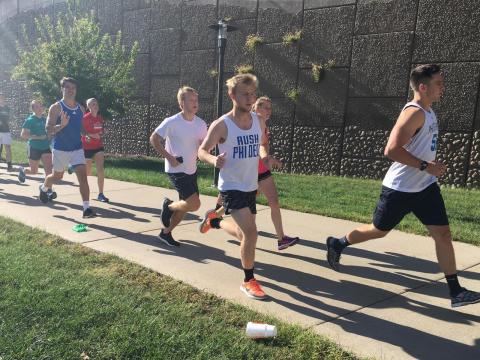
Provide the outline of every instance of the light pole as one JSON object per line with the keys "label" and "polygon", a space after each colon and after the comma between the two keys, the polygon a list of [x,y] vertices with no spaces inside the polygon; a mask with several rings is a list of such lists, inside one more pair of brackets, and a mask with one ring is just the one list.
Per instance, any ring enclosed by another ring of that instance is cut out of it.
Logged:
{"label": "light pole", "polygon": [[[223,114],[223,93],[224,71],[224,59],[225,51],[227,43],[227,33],[239,29],[234,26],[228,24],[221,18],[217,23],[209,26],[209,28],[217,31],[217,35],[218,59],[217,94],[217,119]],[[214,181],[213,186],[217,188],[218,182],[219,169],[214,166]],[[215,155],[219,155],[218,145],[215,148]]]}

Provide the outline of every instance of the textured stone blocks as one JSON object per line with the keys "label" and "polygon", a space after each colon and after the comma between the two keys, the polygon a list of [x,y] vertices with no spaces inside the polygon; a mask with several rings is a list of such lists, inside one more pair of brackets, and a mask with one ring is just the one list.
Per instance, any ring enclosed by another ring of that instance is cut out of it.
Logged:
{"label": "textured stone blocks", "polygon": [[297,72],[297,62],[298,46],[285,46],[281,44],[266,44],[258,47],[256,52],[254,70],[260,81],[260,91],[272,97],[285,97],[289,90],[295,87]]}
{"label": "textured stone blocks", "polygon": [[383,97],[394,96],[402,97],[407,95],[407,87],[410,67],[408,66],[410,57],[410,49],[414,34],[407,32],[401,33],[392,33],[377,35],[359,36],[355,37],[353,44],[350,74],[350,96],[381,96]]}
{"label": "textured stone blocks", "polygon": [[139,44],[139,53],[145,53],[149,52],[149,39],[150,17],[150,9],[141,9],[139,10],[124,11],[123,16],[123,23],[124,43],[131,47],[136,40]]}
{"label": "textured stone blocks", "polygon": [[303,70],[300,72],[298,89],[299,89],[299,99],[296,105],[296,124],[321,127],[327,127],[332,126],[339,127],[343,126],[347,88],[348,71],[345,69],[333,69],[325,72],[324,76],[319,83],[315,83],[312,78],[311,70]]}
{"label": "textured stone blocks", "polygon": [[215,50],[199,50],[197,51],[184,51],[181,55],[181,85],[186,85],[191,86],[197,90],[200,98],[212,98],[215,94],[215,79],[209,76],[209,71],[216,68],[215,61]]}
{"label": "textured stone blocks", "polygon": [[342,156],[345,158],[359,158],[382,159],[384,158],[384,151],[390,131],[384,130],[368,130],[358,126],[349,126],[345,128],[343,146],[343,152]]}
{"label": "textured stone blocks", "polygon": [[348,102],[346,118],[346,126],[358,126],[358,129],[368,129],[375,130],[379,129],[384,130],[391,130],[397,119],[406,101],[402,98],[350,98]]}
{"label": "textured stone blocks", "polygon": [[317,174],[328,175],[333,175],[337,173],[338,164],[340,160],[341,130],[333,128],[321,128],[302,126],[295,126],[294,134],[291,171],[297,173]]}
{"label": "textured stone blocks", "polygon": [[301,29],[302,11],[302,5],[301,1],[284,1],[282,2],[270,0],[259,0],[258,19],[258,34],[263,37],[265,42],[280,42],[285,34]]}
{"label": "textured stone blocks", "polygon": [[180,32],[176,29],[164,29],[160,30],[151,30],[149,33],[150,38],[151,60],[152,64],[151,73],[157,75],[175,75],[180,73]]}
{"label": "textured stone blocks", "polygon": [[417,62],[470,61],[480,61],[480,31],[478,31],[480,15],[480,7],[477,0],[423,0],[419,2],[418,15],[413,61]]}
{"label": "textured stone blocks", "polygon": [[217,33],[213,30],[208,28],[208,26],[217,22],[216,7],[216,0],[206,1],[206,4],[198,4],[186,2],[183,3],[182,14],[182,28],[184,33],[182,46],[182,50],[212,49],[216,46],[216,39]]}
{"label": "textured stone blocks", "polygon": [[440,64],[445,74],[445,91],[441,101],[434,105],[434,109],[439,119],[440,128],[449,131],[471,131],[473,125],[477,94],[479,90],[478,86],[480,78],[480,63],[456,63],[454,64]]}
{"label": "textured stone blocks", "polygon": [[334,59],[336,66],[348,66],[350,62],[350,55],[352,39],[352,30],[355,19],[353,6],[344,6],[344,7],[321,9],[305,11],[304,19],[303,36],[301,48],[301,66],[308,67],[313,63],[321,64]]}
{"label": "textured stone blocks", "polygon": [[415,31],[415,19],[418,0],[386,0],[382,1],[368,0],[358,0],[357,13],[355,24],[355,33],[360,34],[381,33],[403,31]]}

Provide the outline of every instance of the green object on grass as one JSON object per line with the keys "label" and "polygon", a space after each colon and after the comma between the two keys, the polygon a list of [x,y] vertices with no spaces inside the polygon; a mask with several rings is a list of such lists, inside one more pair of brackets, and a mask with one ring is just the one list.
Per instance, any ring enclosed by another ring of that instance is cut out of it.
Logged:
{"label": "green object on grass", "polygon": [[73,231],[78,232],[86,232],[88,229],[87,225],[83,224],[78,224],[74,226],[73,227]]}

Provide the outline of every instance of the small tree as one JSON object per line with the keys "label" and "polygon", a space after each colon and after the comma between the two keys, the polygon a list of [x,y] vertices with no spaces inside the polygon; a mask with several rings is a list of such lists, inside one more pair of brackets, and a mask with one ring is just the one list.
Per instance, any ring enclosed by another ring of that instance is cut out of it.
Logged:
{"label": "small tree", "polygon": [[82,102],[91,97],[96,97],[99,101],[104,115],[109,117],[114,113],[120,114],[124,113],[125,100],[135,93],[135,83],[133,72],[139,44],[135,43],[128,52],[123,45],[120,32],[112,39],[110,35],[101,33],[98,25],[91,16],[86,15],[78,18],[70,11],[53,26],[51,20],[48,16],[40,16],[35,19],[37,33],[39,37],[35,40],[29,38],[23,30],[23,44],[18,43],[19,63],[13,70],[12,77],[18,80],[25,80],[28,87],[47,104],[52,104],[60,98],[59,81],[63,76],[70,76],[76,78],[78,83],[77,99]]}

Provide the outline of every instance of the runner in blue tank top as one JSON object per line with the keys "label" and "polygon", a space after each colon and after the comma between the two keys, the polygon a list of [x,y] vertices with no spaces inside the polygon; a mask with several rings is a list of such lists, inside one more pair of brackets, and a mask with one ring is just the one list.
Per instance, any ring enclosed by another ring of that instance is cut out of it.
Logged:
{"label": "runner in blue tank top", "polygon": [[347,246],[386,236],[408,213],[412,213],[424,224],[435,241],[438,262],[446,278],[449,289],[452,308],[480,302],[480,293],[471,291],[461,287],[458,280],[455,256],[448,219],[443,199],[436,179],[446,172],[446,166],[436,160],[438,136],[438,125],[436,117],[431,107],[433,103],[439,101],[444,91],[444,77],[439,65],[419,65],[410,73],[410,85],[414,93],[414,99],[405,105],[390,135],[384,154],[394,162],[384,178],[381,195],[375,210],[372,223],[355,229],[342,238],[327,237],[327,259],[330,266],[338,272],[341,253]]}
{"label": "runner in blue tank top", "polygon": [[53,174],[46,177],[44,184],[40,186],[40,193],[39,197],[42,202],[46,203],[50,200],[54,199],[56,195],[52,190],[53,183],[62,179],[66,168],[71,164],[75,171],[79,182],[80,192],[83,202],[83,217],[86,218],[96,217],[95,212],[90,208],[89,201],[90,193],[87,178],[84,153],[81,140],[83,112],[82,106],[76,102],[76,97],[77,83],[74,78],[64,77],[60,83],[63,98],[51,106],[48,114],[46,126],[47,133],[52,139],[52,146]]}

